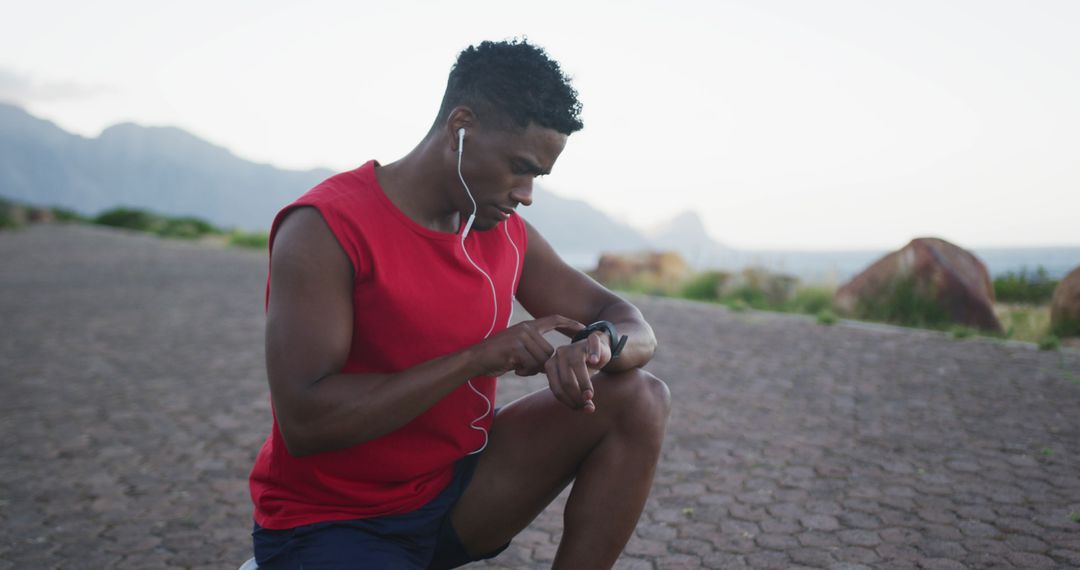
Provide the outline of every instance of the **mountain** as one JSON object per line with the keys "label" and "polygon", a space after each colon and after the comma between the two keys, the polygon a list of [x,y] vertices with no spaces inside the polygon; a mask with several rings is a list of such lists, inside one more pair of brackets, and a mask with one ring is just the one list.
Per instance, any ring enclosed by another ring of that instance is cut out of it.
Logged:
{"label": "mountain", "polygon": [[171,215],[189,215],[206,219],[216,225],[254,230],[267,228],[277,210],[333,172],[327,170],[290,171],[241,159],[225,149],[202,140],[180,129],[169,127],[145,127],[126,123],[107,128],[98,138],[90,139],[68,133],[50,122],[36,118],[17,107],[0,103],[0,196],[36,205],[59,206],[90,214],[118,206],[144,208]]}
{"label": "mountain", "polygon": [[714,241],[708,234],[700,215],[695,212],[687,211],[656,227],[647,234],[654,249],[678,251],[692,266],[698,268],[721,266],[731,257],[732,250]]}
{"label": "mountain", "polygon": [[534,190],[532,206],[518,208],[518,212],[528,221],[551,243],[553,248],[569,263],[577,267],[594,268],[599,255],[604,252],[641,250],[650,247],[649,239],[631,226],[617,221],[583,201],[562,197],[538,186]]}
{"label": "mountain", "polygon": [[[334,172],[324,169],[301,171],[285,170],[239,158],[227,150],[174,127],[147,127],[125,122],[105,129],[97,138],[87,138],[66,132],[53,123],[34,117],[17,106],[0,103],[0,196],[39,206],[60,206],[90,215],[118,206],[141,208],[169,215],[189,215],[205,219],[216,225],[251,230],[267,230],[276,211]],[[651,238],[579,200],[564,198],[541,187],[535,189],[533,206],[518,209],[572,265],[591,268],[601,252],[638,250],[662,245],[690,255],[722,249],[709,239],[699,219],[691,213],[692,222],[680,218],[673,222],[671,230]]]}

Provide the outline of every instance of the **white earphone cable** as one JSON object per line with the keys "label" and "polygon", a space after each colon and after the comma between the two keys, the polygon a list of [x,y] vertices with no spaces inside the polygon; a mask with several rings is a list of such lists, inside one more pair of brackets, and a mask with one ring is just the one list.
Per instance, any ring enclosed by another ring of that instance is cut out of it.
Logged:
{"label": "white earphone cable", "polygon": [[[465,132],[463,128],[458,131],[459,137],[457,171],[461,182],[473,207],[473,211],[469,218],[461,235],[460,246],[466,258],[471,265],[484,276],[488,283],[492,294],[493,308],[493,318],[490,326],[483,338],[487,339],[494,330],[498,315],[497,292],[492,278],[473,261],[465,246],[465,240],[471,228],[478,210],[477,205],[463,177],[461,169],[464,136]],[[469,453],[471,455],[482,452],[488,444],[489,440],[488,430],[476,424],[483,419],[493,410],[492,401],[476,388],[470,378],[466,383],[470,389],[484,400],[486,408],[484,413],[470,422],[470,427],[482,433],[484,437],[484,442],[481,447]],[[515,253],[515,267],[512,278],[510,313],[507,324],[508,326],[513,314],[513,300],[517,285],[518,271],[520,264],[520,253],[510,234],[504,222],[504,232]]]}

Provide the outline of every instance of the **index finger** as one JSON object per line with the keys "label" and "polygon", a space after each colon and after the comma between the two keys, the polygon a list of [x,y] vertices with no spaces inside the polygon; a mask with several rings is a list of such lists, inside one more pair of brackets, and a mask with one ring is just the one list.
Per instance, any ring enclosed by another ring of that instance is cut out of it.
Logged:
{"label": "index finger", "polygon": [[542,334],[549,332],[556,329],[566,329],[575,332],[585,329],[585,325],[575,320],[557,314],[548,316],[534,320],[534,327]]}

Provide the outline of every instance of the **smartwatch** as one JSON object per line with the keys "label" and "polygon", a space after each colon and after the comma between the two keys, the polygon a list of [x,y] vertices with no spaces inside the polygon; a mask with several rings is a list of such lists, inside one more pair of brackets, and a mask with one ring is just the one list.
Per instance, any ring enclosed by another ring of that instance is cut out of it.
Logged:
{"label": "smartwatch", "polygon": [[628,339],[627,335],[622,335],[620,339],[614,324],[608,321],[601,320],[593,323],[574,335],[571,342],[576,342],[585,339],[594,332],[600,331],[606,333],[608,336],[611,349],[611,360],[616,359],[623,349]]}

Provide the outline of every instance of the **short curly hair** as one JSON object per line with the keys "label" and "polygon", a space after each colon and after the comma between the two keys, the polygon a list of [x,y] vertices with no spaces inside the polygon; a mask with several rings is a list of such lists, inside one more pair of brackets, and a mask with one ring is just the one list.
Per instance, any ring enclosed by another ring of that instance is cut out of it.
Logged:
{"label": "short curly hair", "polygon": [[568,135],[584,128],[580,119],[581,107],[577,93],[557,62],[550,58],[544,49],[529,43],[526,38],[497,42],[485,41],[476,46],[471,46],[462,51],[450,72],[435,129],[453,108],[462,104],[472,109],[480,122],[506,127],[526,128],[530,122]]}

